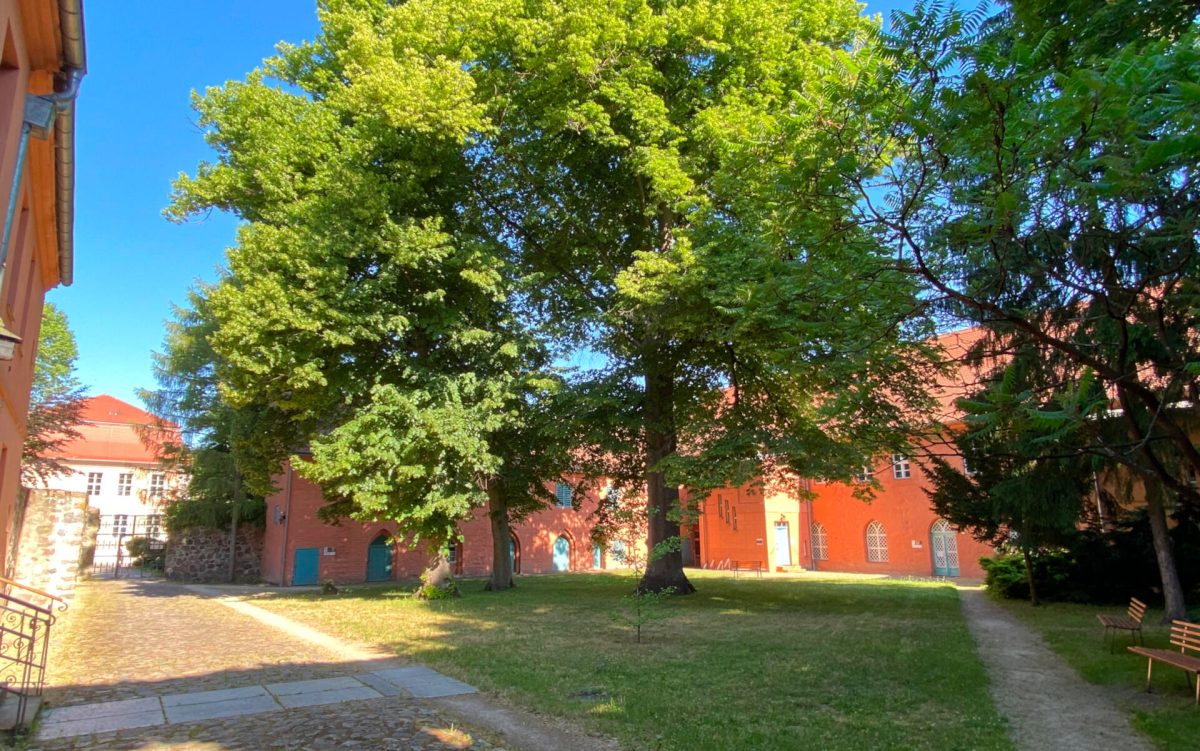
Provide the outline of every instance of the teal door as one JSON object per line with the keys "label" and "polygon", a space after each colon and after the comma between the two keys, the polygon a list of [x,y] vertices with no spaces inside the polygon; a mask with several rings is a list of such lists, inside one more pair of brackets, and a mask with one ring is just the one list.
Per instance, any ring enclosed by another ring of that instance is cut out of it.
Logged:
{"label": "teal door", "polygon": [[554,572],[570,571],[570,542],[565,536],[559,536],[554,543],[552,564]]}
{"label": "teal door", "polygon": [[593,544],[593,569],[601,569],[603,566],[603,552],[601,546],[598,544]]}
{"label": "teal door", "polygon": [[294,552],[294,560],[292,586],[314,585],[318,583],[318,572],[319,548],[297,548]]}
{"label": "teal door", "polygon": [[789,524],[786,522],[776,522],[774,526],[775,540],[776,565],[781,566],[788,566],[792,564],[790,545],[790,537]]}
{"label": "teal door", "polygon": [[944,520],[938,520],[931,529],[931,548],[933,560],[934,576],[944,576],[955,577],[959,576],[959,562],[957,549],[956,536],[949,523]]}
{"label": "teal door", "polygon": [[387,581],[392,578],[392,546],[388,544],[389,540],[386,536],[381,536],[371,543],[368,549],[367,572],[366,580],[370,582]]}

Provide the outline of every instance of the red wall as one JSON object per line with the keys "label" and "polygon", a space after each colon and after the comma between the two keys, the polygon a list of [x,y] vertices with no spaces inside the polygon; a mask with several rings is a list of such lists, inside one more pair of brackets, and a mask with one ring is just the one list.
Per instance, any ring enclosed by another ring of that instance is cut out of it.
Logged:
{"label": "red wall", "polygon": [[[366,579],[368,546],[382,530],[394,535],[395,525],[387,522],[363,523],[346,521],[339,526],[326,524],[316,516],[324,502],[319,487],[299,477],[289,467],[286,475],[278,480],[280,491],[268,498],[262,569],[264,580],[275,584],[291,582],[295,549],[311,547],[322,548],[318,566],[319,580],[346,583],[362,582]],[[532,515],[511,528],[518,545],[520,574],[552,572],[553,545],[560,534],[571,541],[570,570],[589,570],[593,568],[593,552],[590,538],[597,499],[589,494],[582,501],[579,509],[551,508]],[[492,541],[490,521],[481,509],[472,519],[459,525],[462,541],[460,574],[467,576],[487,576],[491,569]],[[411,551],[405,543],[396,546],[393,575],[398,579],[418,577],[428,563],[428,555],[421,545]],[[333,555],[323,554],[326,547],[333,547]],[[605,556],[604,567],[613,565]]]}
{"label": "red wall", "polygon": [[[850,486],[842,484],[814,484],[813,519],[824,526],[828,540],[828,559],[814,562],[817,570],[933,576],[933,565],[930,538],[931,527],[938,520],[924,491],[927,484],[923,470],[915,461],[910,461],[911,478],[894,479],[890,456],[878,460],[871,468],[882,487],[870,503],[853,498]],[[959,531],[956,536],[960,577],[981,578],[984,574],[977,560],[995,553],[991,546],[977,542],[968,534]],[[887,534],[888,562],[867,562],[866,528],[873,521],[882,522]]]}

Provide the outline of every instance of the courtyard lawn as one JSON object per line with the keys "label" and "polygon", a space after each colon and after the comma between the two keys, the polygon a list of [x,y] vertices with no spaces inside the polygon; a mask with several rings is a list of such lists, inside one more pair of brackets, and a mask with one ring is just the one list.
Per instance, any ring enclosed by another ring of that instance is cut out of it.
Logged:
{"label": "courtyard lawn", "polygon": [[944,585],[881,580],[795,579],[739,579],[709,572],[689,572],[700,592],[668,602],[673,618],[650,625],[641,645],[611,617],[634,580],[610,574],[577,574],[518,578],[518,589],[500,594],[482,593],[482,582],[466,581],[464,598],[426,603],[412,599],[407,588],[345,587],[339,595],[282,594],[256,599],[255,604],[358,642],[380,644],[522,706],[616,737],[629,749],[746,750],[925,748],[1008,749],[1012,747],[987,692],[987,680],[962,617],[956,590]]}
{"label": "courtyard lawn", "polygon": [[[1144,693],[1147,659],[1129,652],[1126,647],[1131,643],[1128,631],[1118,635],[1116,654],[1111,653],[1103,638],[1103,627],[1097,620],[1097,613],[1123,614],[1124,607],[1051,603],[1035,608],[1025,602],[1001,601],[1011,612],[1039,632],[1050,646],[1091,683],[1111,687],[1114,700],[1131,713],[1134,726],[1149,736],[1161,749],[1195,750],[1200,733],[1200,709],[1194,705],[1194,694],[1183,671],[1160,663],[1154,665],[1153,694]],[[1146,644],[1150,647],[1169,647],[1169,627],[1161,624],[1162,610],[1147,611],[1143,626]]]}

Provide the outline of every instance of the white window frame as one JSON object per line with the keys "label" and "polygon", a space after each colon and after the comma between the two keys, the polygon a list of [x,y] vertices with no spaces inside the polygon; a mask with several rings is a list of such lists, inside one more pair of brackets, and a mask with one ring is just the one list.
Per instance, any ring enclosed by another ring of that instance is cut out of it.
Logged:
{"label": "white window frame", "polygon": [[874,473],[871,467],[864,465],[854,474],[854,480],[859,483],[866,483],[870,481]]}
{"label": "white window frame", "polygon": [[129,533],[129,515],[125,514],[115,514],[112,518],[112,523],[111,530],[112,536],[127,536]]}
{"label": "white window frame", "polygon": [[556,500],[555,505],[559,508],[572,508],[573,504],[573,490],[569,484],[562,481],[557,481],[555,488],[555,496]]}
{"label": "white window frame", "polygon": [[150,475],[148,498],[160,498],[165,495],[166,485],[166,477],[165,473],[159,472],[155,472]]}
{"label": "white window frame", "polygon": [[907,479],[911,478],[911,463],[909,459],[906,455],[899,453],[894,453],[892,456],[892,470],[894,479]]}
{"label": "white window frame", "polygon": [[881,522],[874,520],[869,523],[866,528],[866,540],[867,562],[876,563],[888,563],[888,550],[886,529]]}
{"label": "white window frame", "polygon": [[814,560],[828,560],[828,532],[820,522],[812,522],[810,530],[813,556]]}
{"label": "white window frame", "polygon": [[134,473],[119,473],[118,476],[116,495],[124,497],[132,496],[133,485],[134,477]]}
{"label": "white window frame", "polygon": [[91,496],[100,495],[102,491],[103,477],[104,472],[89,472],[87,476],[86,495]]}

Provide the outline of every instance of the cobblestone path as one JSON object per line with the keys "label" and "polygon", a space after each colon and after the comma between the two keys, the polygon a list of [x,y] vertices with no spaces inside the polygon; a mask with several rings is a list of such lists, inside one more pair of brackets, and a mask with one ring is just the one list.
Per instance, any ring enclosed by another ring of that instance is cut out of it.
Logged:
{"label": "cobblestone path", "polygon": [[[345,651],[320,647],[270,627],[191,588],[164,582],[103,580],[81,584],[72,608],[54,635],[46,693],[47,705],[56,707],[351,675],[399,664],[396,660],[348,660]],[[449,749],[491,749],[495,747],[457,727],[433,706],[408,698],[394,696],[187,724],[179,724],[36,742],[30,748],[51,751],[70,749],[181,749],[211,751],[222,749],[297,749],[356,748],[443,751]]]}

